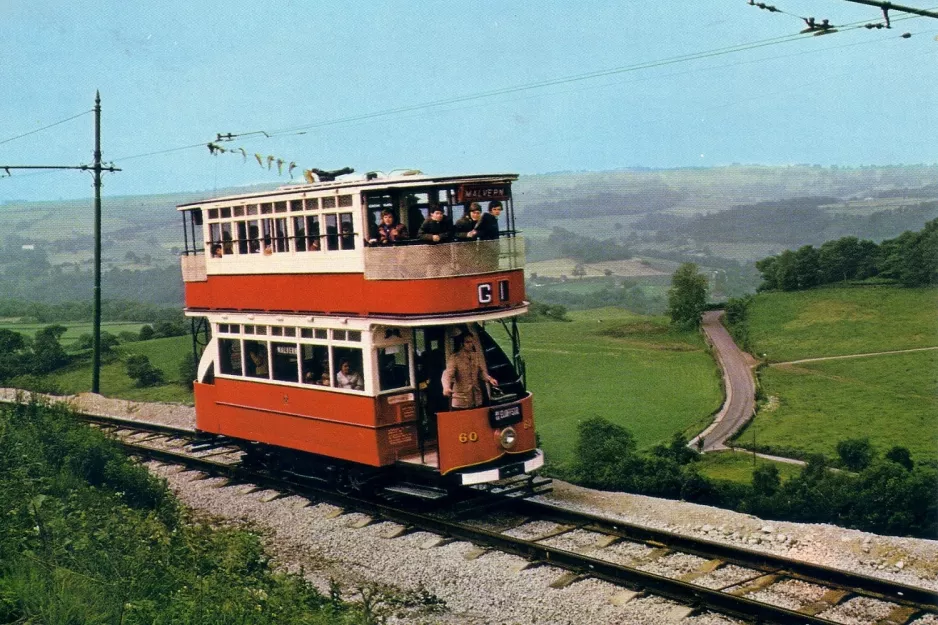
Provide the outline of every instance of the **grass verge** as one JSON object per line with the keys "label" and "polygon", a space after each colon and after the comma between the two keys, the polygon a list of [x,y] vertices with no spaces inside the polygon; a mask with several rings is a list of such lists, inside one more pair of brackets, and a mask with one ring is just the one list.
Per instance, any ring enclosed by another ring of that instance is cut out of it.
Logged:
{"label": "grass verge", "polygon": [[816,452],[835,459],[837,441],[850,438],[868,438],[881,455],[895,445],[908,448],[916,461],[938,459],[938,422],[934,419],[938,411],[938,352],[927,351],[769,367],[762,372],[762,388],[769,400],[737,441],[738,445],[752,448],[754,435],[756,447],[802,456]]}

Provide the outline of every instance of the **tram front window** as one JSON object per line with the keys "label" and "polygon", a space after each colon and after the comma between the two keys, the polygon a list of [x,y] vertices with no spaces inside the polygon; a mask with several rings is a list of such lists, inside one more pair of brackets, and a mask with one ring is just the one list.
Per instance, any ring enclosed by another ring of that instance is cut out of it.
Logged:
{"label": "tram front window", "polygon": [[397,345],[377,349],[377,355],[379,378],[379,386],[381,391],[403,388],[411,386],[409,361],[409,345]]}
{"label": "tram front window", "polygon": [[221,374],[236,375],[242,375],[241,343],[240,339],[225,339],[223,338],[219,340],[219,370]]}

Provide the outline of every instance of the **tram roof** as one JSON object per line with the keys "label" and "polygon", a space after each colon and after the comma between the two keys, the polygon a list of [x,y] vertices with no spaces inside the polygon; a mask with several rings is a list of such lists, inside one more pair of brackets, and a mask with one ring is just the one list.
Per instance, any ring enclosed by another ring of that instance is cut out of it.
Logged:
{"label": "tram roof", "polygon": [[285,185],[273,190],[210,198],[178,205],[177,210],[183,211],[201,207],[207,204],[223,203],[231,201],[292,195],[300,193],[329,190],[369,190],[415,188],[437,185],[495,183],[511,182],[518,179],[518,174],[508,173],[499,174],[483,174],[436,176],[430,176],[421,174],[388,176],[369,179],[364,175],[344,176],[334,181],[307,184]]}

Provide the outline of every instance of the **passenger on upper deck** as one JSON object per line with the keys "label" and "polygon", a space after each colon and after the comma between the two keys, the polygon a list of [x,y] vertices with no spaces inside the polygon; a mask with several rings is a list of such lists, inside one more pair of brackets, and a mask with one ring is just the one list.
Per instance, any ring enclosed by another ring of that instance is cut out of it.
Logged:
{"label": "passenger on upper deck", "polygon": [[494,200],[489,203],[488,212],[482,215],[480,224],[477,226],[479,240],[491,240],[499,238],[499,227],[497,219],[502,211],[502,205],[500,201]]}
{"label": "passenger on upper deck", "polygon": [[431,207],[429,217],[421,226],[418,232],[418,237],[423,241],[430,243],[444,243],[452,240],[452,223],[445,215],[444,211],[439,205]]}
{"label": "passenger on upper deck", "polygon": [[470,241],[477,240],[480,234],[479,229],[483,218],[481,206],[477,203],[473,202],[470,206],[469,213],[458,220],[454,227],[456,239],[462,241]]}
{"label": "passenger on upper deck", "polygon": [[405,239],[410,238],[405,224],[395,224],[395,219],[393,211],[386,209],[382,211],[381,222],[377,228],[377,239],[376,241],[378,245],[391,245]]}
{"label": "passenger on upper deck", "polygon": [[211,254],[213,258],[223,258],[222,244],[214,244],[211,249],[213,254]]}

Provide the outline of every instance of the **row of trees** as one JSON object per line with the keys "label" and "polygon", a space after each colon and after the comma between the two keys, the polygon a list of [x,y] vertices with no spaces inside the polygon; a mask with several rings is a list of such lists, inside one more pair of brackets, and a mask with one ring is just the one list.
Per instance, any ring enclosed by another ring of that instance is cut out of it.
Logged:
{"label": "row of trees", "polygon": [[[57,323],[90,320],[93,315],[93,304],[88,298],[80,300],[48,303],[18,299],[8,299],[0,300],[0,317],[18,317],[22,322],[43,323]],[[101,305],[101,316],[103,321],[132,321],[152,323],[171,322],[182,325],[184,321],[184,316],[180,307],[160,305],[128,300],[102,300]]]}
{"label": "row of trees", "polygon": [[593,417],[579,424],[576,457],[569,477],[584,486],[690,501],[732,509],[772,519],[817,523],[828,523],[879,533],[933,537],[938,533],[938,469],[934,463],[914,463],[907,449],[896,446],[880,457],[866,439],[841,441],[838,448],[840,472],[831,470],[832,464],[823,456],[812,456],[798,476],[783,482],[775,465],[764,465],[755,470],[751,484],[712,480],[700,474],[695,463],[699,455],[687,447],[684,437],[676,434],[670,444],[657,446],[647,453],[640,452],[629,430],[598,417]]}
{"label": "row of trees", "polygon": [[878,245],[871,241],[849,236],[826,242],[817,248],[807,244],[795,251],[787,250],[776,256],[771,256],[756,262],[757,269],[761,272],[763,281],[760,290],[799,290],[825,284],[877,277],[892,280],[907,287],[938,285],[938,218],[926,223],[922,231],[908,231],[893,239],[886,240]]}

